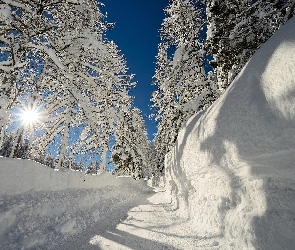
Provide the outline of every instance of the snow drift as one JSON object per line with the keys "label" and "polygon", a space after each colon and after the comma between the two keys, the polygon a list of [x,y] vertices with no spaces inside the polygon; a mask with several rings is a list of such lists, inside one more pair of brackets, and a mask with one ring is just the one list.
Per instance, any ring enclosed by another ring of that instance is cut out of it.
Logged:
{"label": "snow drift", "polygon": [[172,202],[182,218],[187,220],[186,225],[192,236],[210,240],[217,249],[294,249],[295,243],[295,18],[292,18],[282,27],[257,51],[222,97],[208,109],[192,117],[180,132],[174,150],[166,156],[166,187],[172,195]]}

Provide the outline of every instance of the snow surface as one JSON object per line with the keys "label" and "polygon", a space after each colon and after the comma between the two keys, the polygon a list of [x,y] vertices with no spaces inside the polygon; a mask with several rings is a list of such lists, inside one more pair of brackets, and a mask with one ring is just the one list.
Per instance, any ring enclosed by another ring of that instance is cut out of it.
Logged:
{"label": "snow surface", "polygon": [[[265,250],[294,249],[295,243],[295,98],[295,17],[285,25],[267,42],[255,54],[231,86],[219,100],[207,110],[191,118],[180,132],[174,150],[166,156],[166,170],[165,187],[159,184],[154,195],[144,182],[136,182],[130,178],[115,178],[107,174],[96,176],[86,176],[77,172],[52,170],[32,161],[0,158],[0,249],[10,250],[21,249],[50,249],[55,250],[80,249],[119,249],[123,250],[138,249],[261,249]],[[154,179],[153,184],[160,180]]]}
{"label": "snow surface", "polygon": [[143,181],[135,181],[131,178],[116,178],[108,174],[104,174],[92,176],[68,170],[57,171],[29,160],[0,158],[0,249],[6,250],[29,249],[91,249],[91,239],[94,235],[105,232],[115,227],[131,208],[145,202],[151,191]]}

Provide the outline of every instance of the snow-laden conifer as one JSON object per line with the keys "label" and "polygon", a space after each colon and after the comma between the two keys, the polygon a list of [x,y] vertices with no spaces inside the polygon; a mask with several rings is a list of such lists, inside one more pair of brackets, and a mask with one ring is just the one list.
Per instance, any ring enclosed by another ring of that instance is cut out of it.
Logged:
{"label": "snow-laden conifer", "polygon": [[123,115],[123,119],[117,124],[117,128],[115,131],[115,143],[113,147],[112,154],[111,158],[116,167],[112,172],[118,175],[127,175],[132,176],[136,179],[151,175],[150,174],[150,143],[148,139],[146,130],[143,118],[141,112],[138,108],[134,108],[126,111]]}
{"label": "snow-laden conifer", "polygon": [[156,149],[159,155],[159,163],[163,163],[164,157],[176,140],[178,132],[183,123],[192,115],[210,104],[215,98],[210,83],[207,78],[204,67],[205,55],[203,34],[206,21],[204,13],[204,7],[200,1],[182,0],[171,0],[165,11],[166,15],[160,29],[160,34],[161,42],[158,47],[158,52],[156,64],[156,71],[154,77],[154,82],[157,86],[157,90],[152,95],[153,107],[156,111],[155,118],[158,125],[158,131],[155,139]]}
{"label": "snow-laden conifer", "polygon": [[211,64],[217,73],[218,79],[218,85],[221,92],[223,92],[258,48],[284,23],[293,16],[295,8],[295,0],[289,0],[268,1],[262,0],[255,1],[249,0],[237,1],[239,0],[205,0],[208,23],[206,46],[213,57]]}

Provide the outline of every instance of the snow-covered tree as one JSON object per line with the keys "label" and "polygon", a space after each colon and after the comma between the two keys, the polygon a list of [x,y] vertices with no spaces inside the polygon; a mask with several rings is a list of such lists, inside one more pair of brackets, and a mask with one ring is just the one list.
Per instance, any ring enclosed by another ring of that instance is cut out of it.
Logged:
{"label": "snow-covered tree", "polygon": [[280,0],[272,1],[258,0],[254,1],[250,0],[245,0],[241,1],[235,0],[205,0],[208,23],[207,39],[206,46],[213,57],[211,64],[217,73],[218,79],[218,85],[221,91],[224,91],[234,78],[240,71],[245,64],[258,48],[283,24],[294,15],[295,4],[295,0]]}
{"label": "snow-covered tree", "polygon": [[[53,127],[58,126],[61,130],[63,139],[60,150],[60,155],[66,155],[66,147],[68,147],[68,138],[70,126],[74,125],[73,120],[77,120],[77,115],[81,122],[88,124],[89,130],[95,138],[91,140],[91,145],[87,144],[89,150],[94,147],[100,148],[102,156],[101,159],[101,169],[106,169],[106,152],[108,149],[109,137],[113,132],[114,126],[117,122],[118,114],[123,106],[129,101],[128,95],[128,91],[132,85],[131,80],[132,76],[126,74],[127,69],[125,60],[120,53],[115,43],[107,41],[103,39],[103,33],[109,26],[102,21],[103,15],[96,9],[97,14],[93,13],[80,22],[87,27],[80,27],[77,33],[77,25],[70,26],[66,24],[67,32],[65,35],[61,29],[62,36],[55,37],[55,48],[64,43],[64,48],[59,52],[58,56],[63,66],[67,69],[66,72],[61,71],[61,77],[55,79],[58,83],[62,77],[64,79],[61,84],[54,84],[54,86],[49,86],[49,89],[55,89],[57,93],[62,92],[67,96],[67,102],[63,106],[67,115],[62,115],[63,119],[69,118],[61,124],[55,123]],[[52,71],[56,71],[60,72],[60,67],[56,67],[56,62],[53,66],[48,64],[45,64],[45,70],[50,72],[41,80],[45,85],[49,83],[48,78],[52,78]],[[89,17],[95,16],[96,23],[87,21]],[[70,22],[67,19],[62,24]],[[57,103],[61,109],[61,103]],[[61,161],[57,166],[61,167]],[[77,15],[73,15],[74,19]],[[89,6],[84,7],[89,9]],[[52,133],[50,133],[52,139]]]}
{"label": "snow-covered tree", "polygon": [[[294,14],[295,0],[285,0],[267,1],[259,0],[255,1],[247,0],[240,1],[234,0],[223,1],[219,0],[170,0],[168,7],[165,9],[166,17],[163,21],[160,31],[161,43],[159,44],[154,81],[158,89],[153,93],[152,98],[156,112],[155,117],[158,124],[158,131],[154,143],[155,151],[158,159],[157,168],[161,169],[164,160],[164,156],[175,142],[179,129],[185,120],[194,113],[209,105],[224,91],[248,60],[259,47],[263,43],[285,22]],[[210,63],[215,72],[204,72],[204,63],[210,57],[214,58]]]}
{"label": "snow-covered tree", "polygon": [[192,115],[210,104],[216,97],[205,72],[204,67],[205,55],[203,34],[206,22],[204,7],[200,1],[184,0],[171,0],[169,6],[165,9],[166,17],[163,21],[160,31],[161,42],[158,47],[158,52],[156,64],[156,72],[154,76],[154,82],[157,86],[157,90],[152,95],[153,106],[156,111],[155,117],[158,124],[158,131],[155,140],[157,142],[156,150],[159,154],[159,161],[162,165],[164,157],[176,140],[178,132],[183,123]]}
{"label": "snow-covered tree", "polygon": [[[4,73],[11,72],[16,72],[23,85],[29,86],[33,96],[44,99],[46,108],[45,131],[44,136],[40,138],[38,143],[41,147],[41,151],[58,135],[61,135],[61,145],[59,151],[57,167],[61,167],[66,160],[70,151],[69,144],[69,135],[72,127],[81,125],[83,123],[87,124],[92,135],[92,144],[86,146],[100,148],[102,155],[102,165],[106,168],[105,156],[109,141],[109,137],[112,133],[119,117],[120,110],[130,100],[128,91],[132,85],[131,81],[132,76],[126,74],[127,70],[125,61],[115,44],[105,39],[104,34],[112,25],[103,20],[104,16],[100,11],[101,4],[94,0],[60,1],[50,0],[46,1],[1,1],[1,13],[5,17],[2,36],[3,46],[8,54],[5,63],[1,64]],[[31,70],[31,64],[40,59],[39,64]],[[20,82],[14,79],[10,81],[12,85],[16,85]],[[41,152],[34,152],[36,156]]]}
{"label": "snow-covered tree", "polygon": [[2,102],[1,109],[5,114],[6,119],[0,119],[0,126],[2,130],[2,138],[8,122],[9,115],[9,111],[17,98],[20,86],[23,85],[22,81],[24,68],[28,67],[31,60],[29,54],[36,50],[31,45],[39,38],[53,28],[53,24],[52,19],[45,15],[37,14],[37,7],[39,3],[35,1],[16,1],[0,1],[0,19],[1,23],[0,30],[0,45],[1,51],[0,76],[1,80],[0,87],[1,98]]}
{"label": "snow-covered tree", "polygon": [[149,168],[150,144],[148,139],[144,121],[142,117],[141,112],[138,108],[134,108],[131,110],[126,110],[123,117],[124,119],[120,121],[117,125],[114,135],[115,135],[115,143],[113,146],[112,154],[111,158],[113,163],[115,164],[115,168],[112,172],[120,175],[127,175],[132,176],[136,179],[142,178],[144,175],[148,176],[150,171]]}
{"label": "snow-covered tree", "polygon": [[96,161],[93,162],[92,160],[88,165],[86,169],[85,174],[89,174],[92,175],[97,174],[100,168],[100,166],[98,162]]}
{"label": "snow-covered tree", "polygon": [[11,152],[12,147],[12,143],[14,139],[13,135],[11,134],[7,134],[5,133],[3,140],[3,141],[0,151],[0,155],[5,157],[9,157],[9,156]]}
{"label": "snow-covered tree", "polygon": [[47,154],[43,163],[45,165],[51,168],[55,168],[55,159],[53,155],[51,154]]}
{"label": "snow-covered tree", "polygon": [[[1,148],[0,149],[0,155],[6,157],[11,157],[24,159],[28,159],[30,154],[30,149],[31,147],[29,139],[24,136],[23,136],[22,132],[20,132],[15,134],[14,136],[11,132],[10,134],[5,133],[3,143]],[[17,143],[13,142],[17,141]]]}

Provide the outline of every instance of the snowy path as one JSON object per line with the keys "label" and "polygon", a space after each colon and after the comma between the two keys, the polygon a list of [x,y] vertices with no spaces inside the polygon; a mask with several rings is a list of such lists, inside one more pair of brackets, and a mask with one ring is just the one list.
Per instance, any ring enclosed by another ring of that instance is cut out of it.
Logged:
{"label": "snowy path", "polygon": [[159,199],[163,201],[162,197],[157,194],[147,201],[147,197],[151,196],[151,189],[136,189],[137,184],[129,188],[126,184],[120,198],[117,191],[110,188],[100,189],[71,190],[48,192],[30,192],[23,194],[1,196],[0,201],[1,241],[1,249],[9,250],[26,249],[78,250],[87,249],[147,249],[186,249],[177,245],[183,245],[179,240],[186,241],[185,237],[165,233],[165,227],[173,224],[175,219],[165,209],[167,204],[158,204]]}
{"label": "snowy path", "polygon": [[193,249],[197,247],[211,249],[212,241],[207,242],[200,239],[196,239],[187,223],[179,219],[176,211],[171,210],[170,201],[162,190],[155,192],[142,181],[135,181],[130,178],[115,178],[109,175],[95,176],[88,176],[70,171],[54,171],[31,161],[0,158],[0,249],[7,250],[35,249],[58,250],[82,250],[101,249],[119,250],[141,249],[145,250],[176,249]]}
{"label": "snowy path", "polygon": [[119,250],[141,249],[145,250],[160,249],[191,249],[197,245],[196,238],[184,236],[188,233],[183,230],[183,226],[173,211],[169,211],[169,204],[163,192],[157,193],[151,197],[153,193],[151,189],[141,185],[126,183],[120,193],[110,187],[102,189],[77,189],[45,192],[43,191],[12,195],[2,195],[0,199],[0,215],[1,227],[0,249],[10,250],[27,249],[70,250],[76,249],[81,250],[86,249]]}
{"label": "snowy path", "polygon": [[[116,202],[113,207],[108,210],[102,217],[88,227],[83,231],[78,234],[70,236],[66,239],[51,245],[48,249],[58,249],[62,250],[81,249],[125,249],[142,249],[138,247],[142,243],[144,246],[152,244],[149,240],[116,229],[116,226],[121,222],[127,217],[127,212],[134,207],[147,202],[147,198],[151,193],[148,191],[144,193],[141,191],[137,191],[126,190],[128,195],[122,199]],[[100,239],[104,239],[103,243]]]}
{"label": "snowy path", "polygon": [[[20,160],[0,159],[1,178],[0,195],[0,249],[7,250],[35,249],[58,250],[140,250],[185,250],[198,249],[202,250],[237,249],[229,246],[231,238],[227,238],[222,235],[206,236],[206,228],[192,219],[196,216],[203,218],[204,225],[214,227],[213,213],[211,214],[205,209],[192,210],[196,214],[190,214],[190,219],[184,219],[181,207],[177,210],[170,202],[171,198],[159,188],[154,191],[141,181],[135,181],[130,178],[115,178],[109,175],[93,177],[70,172],[56,172],[52,170],[28,161],[23,161],[20,167]],[[252,159],[251,165],[253,174],[260,178],[267,178],[268,182],[263,186],[267,196],[267,210],[263,217],[255,217],[255,224],[250,224],[254,227],[257,244],[261,249],[291,249],[294,237],[294,212],[295,202],[294,189],[292,180],[283,178],[284,171],[279,172],[281,176],[277,177],[276,171],[263,171],[264,167],[280,164],[285,171],[293,167],[295,156],[294,152],[284,152],[274,155],[263,155]],[[241,214],[232,214],[231,223],[227,225],[229,231],[234,232],[245,230],[252,219],[245,220],[245,210],[240,210]],[[41,175],[46,177],[48,182],[35,182],[34,189],[29,189],[33,178],[37,179]],[[80,187],[72,188],[76,183],[83,181]],[[23,168],[31,175],[20,174]],[[68,182],[63,186],[64,178],[68,178]],[[259,195],[255,190],[251,190],[253,194]],[[3,183],[10,186],[1,187]],[[281,242],[279,247],[275,242]],[[7,169],[2,167],[10,165]],[[284,238],[283,244],[281,238]]]}
{"label": "snowy path", "polygon": [[[121,229],[117,224],[129,222],[128,212],[135,207],[144,204],[150,206],[147,198],[155,193],[142,181],[135,181],[131,178],[116,178],[107,174],[99,176],[86,176],[80,173],[69,171],[55,171],[32,161],[0,158],[0,250],[41,249],[63,250],[72,249],[174,249],[165,244],[159,243],[145,235],[141,235],[136,232]],[[142,220],[149,219],[145,215]],[[138,213],[136,218],[142,216]]]}
{"label": "snowy path", "polygon": [[[70,237],[64,242],[53,245],[50,249],[91,249],[101,249],[105,250],[110,249],[114,250],[141,249],[176,249],[166,244],[159,242],[155,239],[150,239],[149,229],[146,228],[148,221],[142,225],[140,223],[150,219],[151,210],[158,214],[160,212],[156,208],[150,209],[145,210],[144,208],[148,208],[154,205],[148,204],[144,205],[140,205],[137,203],[147,203],[147,200],[140,195],[137,200],[129,201],[125,200],[124,204],[112,210],[111,214],[107,214],[100,220],[82,233],[77,236]],[[133,204],[134,208],[130,208]]]}
{"label": "snowy path", "polygon": [[99,249],[107,250],[112,249],[119,250],[142,249],[146,250],[163,249],[175,250],[206,249],[211,250],[220,249],[219,242],[220,238],[212,237],[213,238],[197,237],[193,229],[194,225],[188,220],[180,219],[178,212],[171,209],[171,205],[164,192],[157,192],[156,194],[148,199],[150,203],[135,207],[128,212],[128,217],[112,230],[102,234],[94,236],[91,241],[94,245],[99,246]]}
{"label": "snowy path", "polygon": [[165,193],[160,191],[148,199],[149,203],[132,208],[128,213],[127,218],[115,227],[109,229],[102,233],[99,233],[92,237],[90,243],[99,248],[80,248],[83,249],[122,250],[141,249],[146,250],[165,249],[169,250],[192,249],[218,249],[218,244],[215,239],[197,238],[191,228],[190,222],[179,218],[177,211],[173,211]]}
{"label": "snowy path", "polygon": [[0,199],[0,217],[1,227],[0,249],[91,249],[90,239],[97,233],[102,233],[106,230],[114,228],[126,215],[127,211],[135,206],[145,202],[150,193],[149,189],[143,190],[142,188],[138,189],[138,185],[125,185],[124,189],[120,192],[113,187],[109,187],[102,189],[76,189],[63,191],[39,192],[31,192],[23,194],[11,195],[7,196],[3,195]]}

